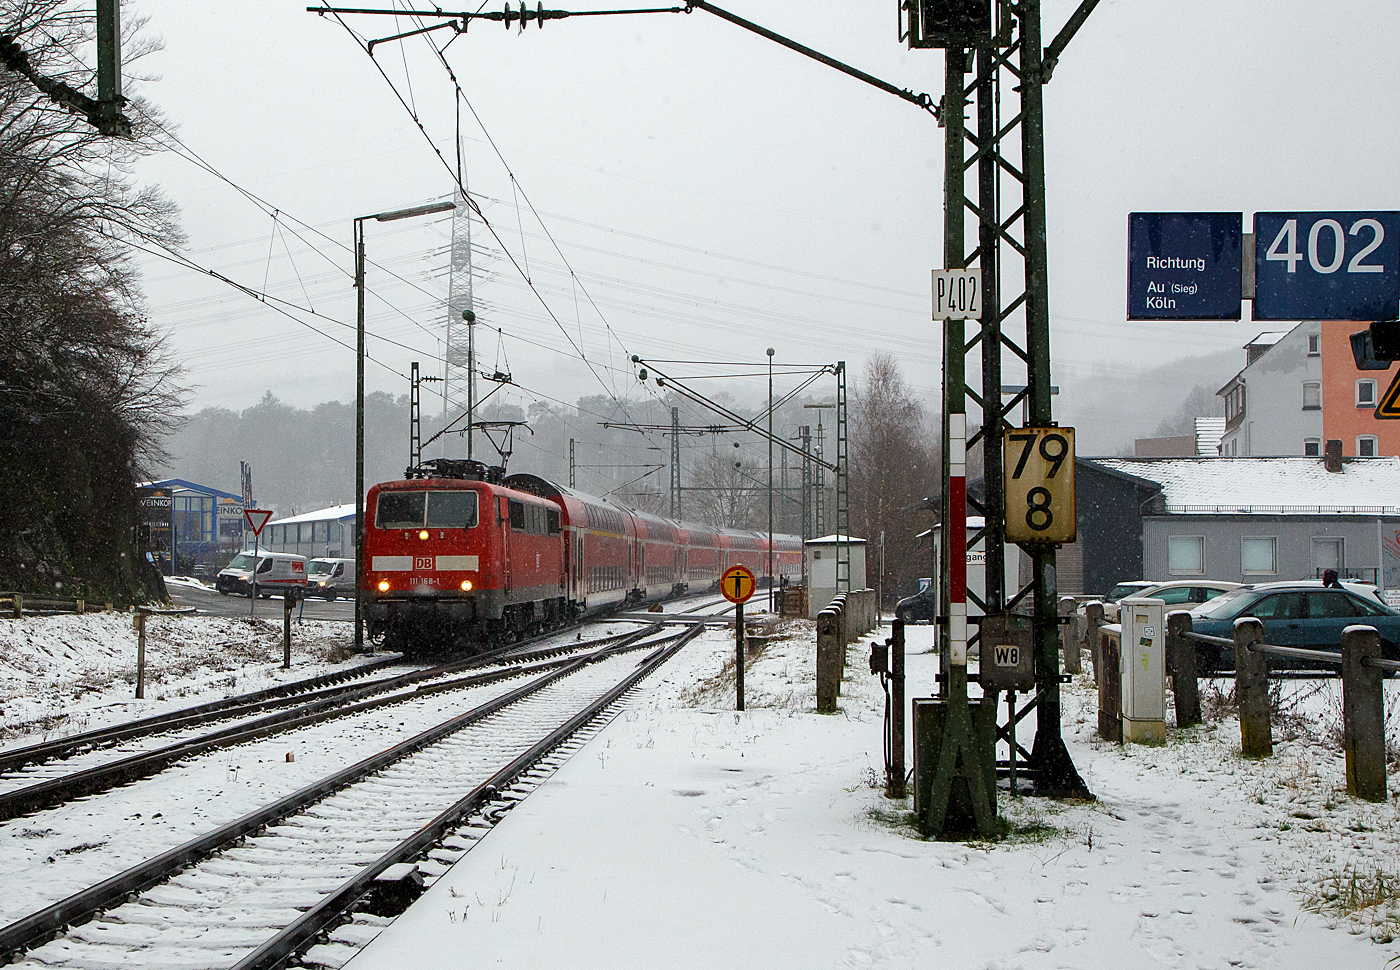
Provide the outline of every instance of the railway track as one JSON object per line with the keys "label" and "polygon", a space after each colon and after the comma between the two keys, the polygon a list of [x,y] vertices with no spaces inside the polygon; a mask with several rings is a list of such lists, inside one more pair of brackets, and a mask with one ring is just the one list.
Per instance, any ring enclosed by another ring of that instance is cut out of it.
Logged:
{"label": "railway track", "polygon": [[[559,631],[470,658],[368,682],[309,689],[307,680],[276,689],[281,696],[268,697],[266,691],[7,752],[0,756],[0,821],[6,821],[77,798],[88,796],[149,776],[187,758],[332,719],[351,716],[445,692],[520,676],[522,669],[536,669],[568,662],[557,657],[641,635],[655,627],[584,640],[561,640],[569,631]],[[213,722],[234,722],[222,728],[175,738],[164,744],[149,746],[153,740],[205,726]],[[459,677],[450,676],[462,671],[494,666],[495,670]],[[98,753],[115,748],[115,756],[103,760]]]}
{"label": "railway track", "polygon": [[[473,845],[493,822],[551,769],[547,759],[607,717],[625,695],[704,628],[695,624],[683,632],[657,638],[649,630],[566,661],[404,741],[1,928],[0,959],[21,959],[25,966],[89,968],[131,965],[249,970],[282,966],[341,922],[389,868],[418,859],[419,874],[430,882]],[[647,647],[651,652],[638,663],[634,652]]]}

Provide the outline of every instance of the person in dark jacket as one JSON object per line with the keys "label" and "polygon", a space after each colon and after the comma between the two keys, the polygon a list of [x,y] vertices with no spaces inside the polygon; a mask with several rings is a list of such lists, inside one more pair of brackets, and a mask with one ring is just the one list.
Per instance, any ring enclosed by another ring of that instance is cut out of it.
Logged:
{"label": "person in dark jacket", "polygon": [[1324,570],[1323,577],[1323,587],[1329,587],[1342,588],[1341,584],[1338,577],[1338,571],[1335,569],[1329,569]]}

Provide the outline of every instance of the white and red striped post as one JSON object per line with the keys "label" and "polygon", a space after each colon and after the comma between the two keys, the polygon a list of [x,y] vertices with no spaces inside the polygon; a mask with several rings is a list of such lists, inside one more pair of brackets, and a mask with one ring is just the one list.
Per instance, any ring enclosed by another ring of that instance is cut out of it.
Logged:
{"label": "white and red striped post", "polygon": [[949,487],[947,509],[947,558],[949,574],[948,638],[949,642],[949,661],[953,665],[966,667],[967,662],[967,552],[966,519],[966,453],[967,419],[964,413],[952,413],[948,415],[949,429]]}

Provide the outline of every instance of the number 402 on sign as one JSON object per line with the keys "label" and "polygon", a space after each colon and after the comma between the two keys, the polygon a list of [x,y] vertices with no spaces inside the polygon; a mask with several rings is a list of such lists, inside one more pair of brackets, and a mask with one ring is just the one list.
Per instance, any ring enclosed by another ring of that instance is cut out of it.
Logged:
{"label": "number 402 on sign", "polygon": [[1004,431],[1003,446],[1006,541],[1030,544],[1057,544],[1074,542],[1076,537],[1075,468],[1074,429],[1065,427],[1029,427]]}

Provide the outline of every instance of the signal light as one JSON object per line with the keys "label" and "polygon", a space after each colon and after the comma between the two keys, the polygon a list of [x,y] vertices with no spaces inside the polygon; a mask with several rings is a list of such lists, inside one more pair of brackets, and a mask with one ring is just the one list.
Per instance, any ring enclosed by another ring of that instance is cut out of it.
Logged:
{"label": "signal light", "polygon": [[388,580],[381,580],[378,585],[379,592],[386,592],[390,589],[390,584]]}
{"label": "signal light", "polygon": [[469,580],[464,580],[461,584],[461,589],[464,591],[470,591],[472,588],[472,582]]}
{"label": "signal light", "polygon": [[902,33],[901,39],[907,37],[909,46],[919,48],[985,48],[1009,45],[1009,12],[1003,0],[995,0],[1002,8],[1003,36],[996,36],[993,0],[900,0],[901,25],[907,12],[908,26],[907,33]]}
{"label": "signal light", "polygon": [[1357,370],[1388,370],[1393,362],[1400,360],[1400,321],[1380,321],[1371,323],[1368,329],[1351,334],[1350,340]]}

